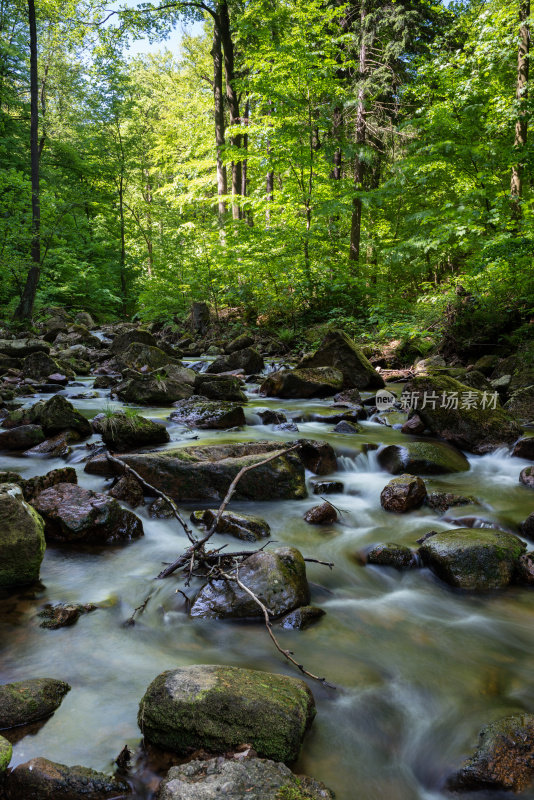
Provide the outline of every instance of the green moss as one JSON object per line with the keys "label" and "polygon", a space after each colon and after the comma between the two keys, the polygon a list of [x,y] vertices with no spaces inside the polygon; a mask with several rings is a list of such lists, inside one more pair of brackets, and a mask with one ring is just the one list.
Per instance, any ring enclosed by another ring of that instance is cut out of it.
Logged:
{"label": "green moss", "polygon": [[4,774],[11,760],[12,754],[12,747],[11,743],[4,738],[5,737],[0,736],[0,777]]}

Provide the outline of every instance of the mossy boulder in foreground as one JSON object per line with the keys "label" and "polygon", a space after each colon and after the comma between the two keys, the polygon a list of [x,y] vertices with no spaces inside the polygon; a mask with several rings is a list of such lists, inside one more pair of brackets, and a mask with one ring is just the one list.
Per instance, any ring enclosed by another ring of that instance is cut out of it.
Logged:
{"label": "mossy boulder in foreground", "polygon": [[419,441],[410,442],[405,445],[389,445],[381,449],[377,455],[380,466],[392,474],[408,473],[414,475],[431,475],[455,473],[469,470],[469,463],[466,457],[460,451],[453,447],[439,442],[432,442]]}
{"label": "mossy boulder in foreground", "polygon": [[0,729],[6,729],[27,724],[45,718],[53,713],[59,706],[71,687],[63,681],[49,678],[38,678],[0,685]]}
{"label": "mossy boulder in foreground", "polygon": [[40,567],[45,550],[44,522],[37,512],[24,500],[21,487],[13,484],[0,484],[0,589],[7,589],[31,584],[39,578]]}
{"label": "mossy boulder in foreground", "polygon": [[335,796],[323,784],[306,776],[296,776],[285,765],[268,760],[253,757],[237,758],[229,759],[217,758],[206,761],[193,761],[171,768],[161,785],[157,796],[157,800],[209,800],[220,797],[226,800],[331,800]]}
{"label": "mossy boulder in foreground", "polygon": [[259,755],[276,761],[291,762],[298,757],[305,732],[315,716],[315,703],[311,691],[302,680],[275,674],[229,666],[209,665],[194,665],[162,673],[150,685],[140,704],[138,723],[147,741],[157,746],[183,754],[192,749],[201,748],[217,753],[234,749],[245,743],[251,744]]}
{"label": "mossy boulder in foreground", "polygon": [[2,777],[7,769],[11,760],[12,754],[12,746],[10,742],[4,738],[5,737],[0,736],[0,782]]}
{"label": "mossy boulder in foreground", "polygon": [[511,581],[520,558],[527,546],[517,537],[509,533],[487,529],[461,528],[438,533],[427,539],[419,549],[419,553],[424,563],[439,577],[452,586],[465,590],[482,591],[500,588],[508,585]]}
{"label": "mossy boulder in foreground", "polygon": [[484,727],[480,733],[479,743],[476,751],[455,775],[451,776],[448,781],[448,788],[457,791],[470,791],[485,790],[521,792],[531,785],[534,780],[534,714],[514,714],[496,721]]}
{"label": "mossy boulder in foreground", "polygon": [[108,416],[102,413],[93,418],[91,423],[94,431],[102,436],[102,440],[107,444],[115,448],[124,448],[141,447],[166,443],[171,439],[167,430],[163,425],[139,415],[128,415],[122,411],[118,411]]}

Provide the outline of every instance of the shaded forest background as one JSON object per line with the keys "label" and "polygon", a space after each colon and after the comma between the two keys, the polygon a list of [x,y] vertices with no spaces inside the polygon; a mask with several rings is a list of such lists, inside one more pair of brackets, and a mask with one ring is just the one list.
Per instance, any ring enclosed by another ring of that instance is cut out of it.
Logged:
{"label": "shaded forest background", "polygon": [[[180,323],[194,300],[206,300],[222,318],[236,308],[243,323],[269,326],[290,345],[306,328],[333,323],[376,342],[393,337],[411,343],[423,356],[453,319],[459,341],[481,347],[503,341],[513,344],[531,336],[534,328],[532,92],[528,93],[529,3],[495,0],[445,4],[431,0],[359,0],[355,2],[304,0],[215,0],[142,4],[113,13],[98,0],[38,0],[35,7],[36,61],[32,112],[29,20],[34,0],[0,0],[0,299],[6,318],[17,312],[31,266],[40,273],[33,311],[37,316],[50,306],[87,310],[102,321],[128,317]],[[185,21],[203,23],[201,35],[184,35],[181,51],[128,59],[127,42],[145,35],[163,43],[172,27]],[[34,205],[32,213],[31,126],[34,121]],[[35,218],[36,168],[38,172],[39,226]]]}

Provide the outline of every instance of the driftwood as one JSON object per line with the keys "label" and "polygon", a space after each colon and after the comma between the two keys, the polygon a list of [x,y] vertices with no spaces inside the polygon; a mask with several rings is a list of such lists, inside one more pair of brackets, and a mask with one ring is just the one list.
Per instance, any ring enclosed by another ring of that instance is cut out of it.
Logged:
{"label": "driftwood", "polygon": [[[265,548],[269,542],[254,551],[225,552],[226,545],[212,550],[206,550],[206,545],[216,531],[222,515],[235,492],[241,478],[248,472],[296,449],[301,445],[297,444],[286,448],[283,452],[278,451],[263,460],[242,468],[232,481],[211,526],[203,538],[197,538],[182,517],[176,504],[169,496],[157,489],[142,478],[138,473],[117,457],[107,453],[107,459],[125,473],[132,475],[147,491],[163,499],[173,511],[173,515],[183,528],[190,542],[190,546],[176,559],[159,573],[157,579],[164,579],[181,569],[186,568],[185,586],[189,585],[192,577],[213,580],[221,579],[236,583],[256,603],[262,614],[268,634],[279,653],[297,668],[301,673],[329,688],[336,688],[323,677],[318,676],[309,671],[294,657],[294,653],[282,647],[273,632],[271,619],[272,614],[252,590],[243,583],[239,576],[239,566],[242,561]],[[136,616],[144,611],[152,595],[151,592],[141,605],[137,607],[125,624],[134,626]],[[335,564],[305,557],[304,561],[321,564],[332,569]],[[190,600],[182,590],[178,590],[189,603]]]}

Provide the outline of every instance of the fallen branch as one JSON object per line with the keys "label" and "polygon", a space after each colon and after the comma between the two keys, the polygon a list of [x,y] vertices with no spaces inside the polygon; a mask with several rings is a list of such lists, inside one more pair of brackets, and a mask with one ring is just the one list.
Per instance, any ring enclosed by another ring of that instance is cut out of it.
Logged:
{"label": "fallen branch", "polygon": [[149,483],[137,472],[123,461],[107,452],[106,455],[108,461],[120,467],[123,472],[131,475],[149,492],[163,499],[170,507],[174,516],[181,525],[189,539],[193,544],[196,540],[192,531],[182,517],[175,502],[167,495]]}
{"label": "fallen branch", "polygon": [[151,592],[145,599],[142,604],[135,608],[132,614],[123,624],[126,627],[135,625],[135,621],[136,615],[143,613],[147,606],[149,601],[151,598],[153,593]]}

